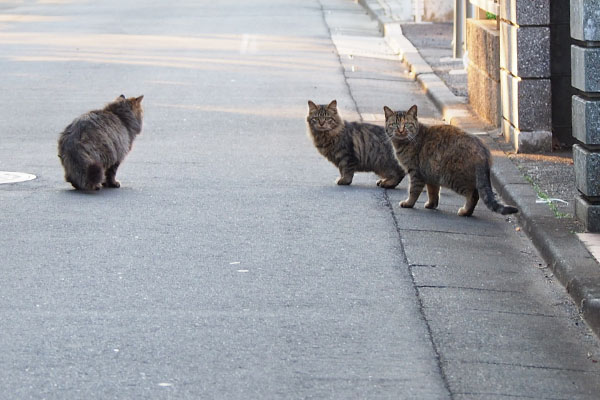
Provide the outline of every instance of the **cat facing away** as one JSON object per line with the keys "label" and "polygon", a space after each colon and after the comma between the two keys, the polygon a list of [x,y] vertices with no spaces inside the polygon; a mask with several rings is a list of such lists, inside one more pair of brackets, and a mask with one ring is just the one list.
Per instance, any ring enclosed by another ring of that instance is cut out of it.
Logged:
{"label": "cat facing away", "polygon": [[336,99],[327,105],[317,105],[309,100],[307,122],[309,135],[318,151],[339,169],[340,177],[335,181],[339,185],[350,185],[355,172],[373,172],[383,179],[377,180],[377,186],[385,188],[395,188],[406,175],[395,158],[394,151],[383,127],[367,123],[343,121],[338,112]]}
{"label": "cat facing away", "polygon": [[120,182],[116,180],[117,169],[131,149],[134,139],[142,131],[143,110],[141,104],[143,96],[127,98],[122,94],[115,100],[107,104],[103,109],[90,111],[76,118],[60,135],[58,142],[58,154],[65,171],[65,180],[70,183],[75,189],[84,190],[99,190],[102,186],[114,188],[120,187]]}
{"label": "cat facing away", "polygon": [[400,203],[401,207],[412,208],[426,185],[428,196],[428,200],[424,206],[430,210],[438,206],[441,186],[449,188],[466,198],[466,204],[457,211],[460,216],[471,216],[480,197],[488,208],[493,211],[504,215],[519,212],[514,206],[500,204],[496,199],[490,183],[491,153],[481,140],[452,125],[441,125],[429,126],[419,123],[417,116],[417,106],[413,105],[408,111],[393,112],[389,107],[384,107],[386,122],[386,131],[392,142],[398,161],[410,176],[409,197]]}

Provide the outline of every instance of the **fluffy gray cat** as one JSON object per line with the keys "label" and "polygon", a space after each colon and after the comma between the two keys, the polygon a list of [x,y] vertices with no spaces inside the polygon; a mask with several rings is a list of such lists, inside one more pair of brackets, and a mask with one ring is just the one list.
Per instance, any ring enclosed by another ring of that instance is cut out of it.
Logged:
{"label": "fluffy gray cat", "polygon": [[142,131],[143,110],[141,104],[143,96],[127,98],[122,95],[102,109],[88,112],[75,119],[60,135],[58,143],[58,154],[65,171],[65,180],[71,183],[75,189],[84,190],[99,190],[102,186],[116,188],[120,187],[120,182],[115,179],[117,169],[131,149],[134,139]]}

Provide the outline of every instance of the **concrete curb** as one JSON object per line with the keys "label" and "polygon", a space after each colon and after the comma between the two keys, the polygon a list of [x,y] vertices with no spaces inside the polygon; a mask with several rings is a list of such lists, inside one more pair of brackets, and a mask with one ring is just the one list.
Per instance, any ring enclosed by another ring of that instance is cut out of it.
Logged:
{"label": "concrete curb", "polygon": [[[537,195],[530,183],[526,181],[515,165],[507,157],[495,157],[492,172],[492,182],[499,195],[509,203],[517,206],[520,211],[517,217],[521,225],[559,281],[563,284],[591,328],[600,336],[600,265],[578,238],[573,234],[567,221],[557,218],[545,204],[536,204]],[[421,56],[418,51],[403,34],[399,23],[393,21],[385,15],[385,11],[376,0],[357,0],[371,17],[378,21],[380,30],[389,46],[399,54],[400,60],[407,64],[411,75],[423,88],[427,95],[441,112],[446,122],[466,129],[485,128],[485,124],[478,121],[466,103],[465,99],[455,96]],[[491,137],[487,134],[481,137],[491,149],[500,150]]]}
{"label": "concrete curb", "polygon": [[[537,195],[530,184],[523,177],[514,165],[507,158],[495,158],[495,166],[492,171],[492,183],[499,194],[508,202],[517,206],[520,211],[518,215],[519,222],[559,281],[564,285],[567,291],[575,302],[587,323],[600,337],[600,266],[575,234],[570,232],[570,228],[566,222],[554,216],[550,209],[545,205],[536,204]],[[513,178],[515,171],[519,176],[520,182]]]}
{"label": "concrete curb", "polygon": [[445,121],[452,123],[455,118],[465,118],[471,115],[465,99],[454,95],[441,79],[436,75],[430,65],[424,60],[419,52],[403,34],[400,24],[392,20],[383,14],[385,12],[378,2],[373,0],[358,0],[358,3],[363,6],[371,17],[375,19],[379,24],[379,28],[391,49],[398,53],[400,60],[405,63],[409,68],[410,75],[421,85],[427,95],[441,112]]}

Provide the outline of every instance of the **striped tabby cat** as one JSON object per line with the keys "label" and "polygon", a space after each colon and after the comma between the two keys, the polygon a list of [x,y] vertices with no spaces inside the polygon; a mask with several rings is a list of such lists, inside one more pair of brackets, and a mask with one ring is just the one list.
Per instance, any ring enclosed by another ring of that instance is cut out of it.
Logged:
{"label": "striped tabby cat", "polygon": [[457,213],[462,216],[471,216],[480,196],[489,209],[504,215],[518,212],[518,208],[498,203],[492,190],[490,179],[491,155],[489,149],[476,137],[468,134],[454,126],[448,125],[427,126],[419,123],[417,116],[417,106],[413,105],[407,112],[395,112],[385,106],[386,130],[395,149],[397,159],[410,176],[409,195],[408,199],[400,203],[401,207],[408,208],[413,207],[424,187],[427,186],[428,200],[424,207],[431,209],[437,208],[439,200],[440,186],[447,187],[466,197],[466,203]]}
{"label": "striped tabby cat", "polygon": [[336,99],[327,105],[318,105],[308,100],[309,109],[307,119],[308,131],[318,151],[339,169],[340,177],[335,181],[339,185],[347,185],[351,184],[355,172],[374,172],[383,179],[377,180],[377,186],[385,188],[395,188],[403,178],[405,174],[395,158],[392,146],[383,128],[374,124],[344,121],[338,113]]}

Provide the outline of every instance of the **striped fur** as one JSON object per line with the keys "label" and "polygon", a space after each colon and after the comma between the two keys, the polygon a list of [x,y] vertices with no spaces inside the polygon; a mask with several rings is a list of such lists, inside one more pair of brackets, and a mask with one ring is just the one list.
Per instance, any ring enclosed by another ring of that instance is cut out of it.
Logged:
{"label": "striped fur", "polygon": [[143,114],[141,103],[143,96],[127,99],[122,95],[101,110],[91,111],[82,115],[69,124],[61,134],[58,143],[58,154],[65,171],[65,180],[71,183],[74,188],[82,190],[98,190],[103,186],[119,188],[120,184],[115,178],[118,167],[132,147],[133,141],[141,131]]}
{"label": "striped fur", "polygon": [[340,177],[335,181],[339,185],[347,185],[351,184],[355,172],[373,172],[383,179],[377,180],[377,185],[386,188],[394,188],[399,184],[405,175],[395,158],[392,146],[383,128],[374,124],[343,121],[337,111],[337,103],[335,99],[328,105],[318,105],[308,100],[309,110],[307,118],[308,132],[317,150],[339,169]]}
{"label": "striped fur", "polygon": [[466,203],[457,213],[462,216],[471,216],[480,196],[489,209],[504,215],[518,212],[517,208],[498,203],[492,189],[490,181],[491,155],[489,150],[477,137],[470,135],[454,126],[448,125],[427,126],[419,123],[417,116],[417,106],[415,105],[406,112],[395,112],[384,106],[386,121],[386,131],[392,142],[398,161],[410,176],[409,195],[408,199],[400,203],[401,207],[412,208],[425,187],[427,188],[428,198],[425,208],[437,208],[439,201],[440,186],[449,188],[466,198]]}

